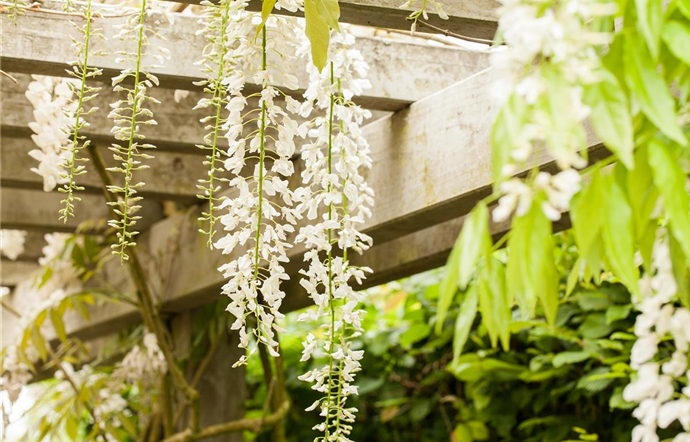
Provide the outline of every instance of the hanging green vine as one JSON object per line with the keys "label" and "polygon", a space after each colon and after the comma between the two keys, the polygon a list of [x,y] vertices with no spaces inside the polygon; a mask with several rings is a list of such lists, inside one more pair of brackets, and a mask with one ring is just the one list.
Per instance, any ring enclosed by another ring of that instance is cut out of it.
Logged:
{"label": "hanging green vine", "polygon": [[63,167],[67,172],[62,178],[67,181],[58,191],[67,194],[61,202],[65,206],[59,211],[61,220],[66,223],[70,217],[74,217],[74,203],[82,200],[74,194],[85,189],[76,183],[75,178],[86,173],[84,163],[88,159],[79,156],[80,150],[89,145],[90,141],[80,134],[80,130],[88,126],[85,117],[94,112],[97,108],[86,109],[85,104],[96,97],[101,88],[88,85],[86,80],[92,80],[103,72],[99,68],[89,67],[89,47],[93,37],[103,37],[103,35],[93,29],[93,22],[92,1],[88,0],[84,13],[86,22],[81,26],[76,25],[82,36],[81,40],[74,40],[73,45],[76,52],[77,60],[73,65],[73,69],[68,71],[69,75],[77,79],[78,83],[68,82],[69,86],[77,98],[71,102],[77,106],[73,116],[73,121],[68,128],[71,140],[68,154],[64,159]]}
{"label": "hanging green vine", "polygon": [[[144,183],[132,181],[134,172],[147,168],[141,161],[153,157],[140,151],[142,149],[148,149],[156,147],[154,145],[140,142],[145,138],[140,131],[140,125],[153,125],[157,124],[153,117],[153,112],[145,106],[148,102],[159,103],[156,99],[147,94],[147,89],[159,83],[156,76],[148,72],[148,67],[143,65],[142,60],[148,46],[149,36],[157,33],[146,25],[147,1],[143,0],[140,9],[128,17],[117,38],[135,42],[137,49],[135,53],[125,52],[118,62],[133,62],[136,67],[123,70],[113,81],[114,92],[126,92],[126,99],[110,104],[113,109],[109,116],[114,119],[115,125],[112,130],[116,140],[123,142],[127,145],[114,144],[110,147],[115,159],[120,162],[120,166],[108,168],[109,171],[118,172],[124,174],[124,185],[109,185],[108,190],[118,196],[118,201],[109,203],[120,218],[109,221],[109,225],[115,229],[118,241],[113,247],[113,253],[120,256],[121,261],[129,259],[125,249],[136,244],[133,239],[137,232],[132,229],[141,217],[135,214],[142,207],[138,204],[143,198],[136,195]],[[129,78],[133,81],[133,86],[129,88],[122,85],[123,81]],[[158,47],[160,54],[170,55],[166,49]],[[155,55],[157,61],[162,62],[162,55]]]}
{"label": "hanging green vine", "polygon": [[215,226],[219,218],[217,205],[223,198],[218,195],[221,189],[219,183],[228,180],[219,175],[226,171],[223,167],[222,156],[227,156],[227,152],[220,148],[222,127],[227,123],[227,118],[223,116],[225,106],[229,103],[227,87],[223,83],[233,63],[227,55],[230,44],[228,30],[231,0],[222,0],[219,4],[205,1],[201,4],[206,7],[203,33],[208,42],[204,49],[203,58],[204,71],[208,74],[209,78],[195,84],[204,87],[204,92],[211,95],[211,98],[202,98],[194,109],[209,108],[213,110],[212,114],[202,119],[202,123],[208,123],[204,128],[209,131],[204,138],[204,144],[196,147],[208,151],[204,165],[209,166],[207,178],[200,179],[198,188],[202,193],[197,197],[208,202],[208,208],[198,220],[205,226],[198,230],[203,234],[208,236],[207,243],[209,248],[213,248],[213,241],[216,231]]}

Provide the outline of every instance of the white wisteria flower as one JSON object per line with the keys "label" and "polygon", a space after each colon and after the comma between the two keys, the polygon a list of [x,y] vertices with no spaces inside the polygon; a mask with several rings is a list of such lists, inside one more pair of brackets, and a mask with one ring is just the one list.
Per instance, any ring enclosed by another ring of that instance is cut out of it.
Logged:
{"label": "white wisteria flower", "polygon": [[38,149],[29,150],[29,155],[39,162],[38,166],[30,170],[43,178],[43,188],[47,193],[53,190],[59,185],[67,182],[67,172],[63,166],[71,154],[67,148],[70,142],[67,128],[74,123],[74,112],[77,106],[72,99],[73,94],[71,84],[74,80],[61,79],[46,76],[32,75],[32,80],[29,84],[25,95],[34,108],[33,115],[35,120],[28,125],[34,133],[31,137]]}
{"label": "white wisteria flower", "polygon": [[134,383],[141,381],[150,381],[167,371],[167,365],[162,351],[160,348],[155,334],[148,332],[143,335],[142,345],[135,345],[125,356],[116,368],[113,374],[114,377],[124,379]]}
{"label": "white wisteria flower", "polygon": [[360,227],[371,214],[373,203],[373,192],[362,176],[363,169],[371,167],[368,142],[362,137],[361,126],[371,114],[350,102],[351,98],[370,86],[366,78],[368,67],[354,46],[354,37],[342,26],[342,32],[333,36],[327,67],[321,72],[309,64],[310,84],[305,93],[308,104],[304,108],[317,109],[321,114],[303,126],[308,138],[301,151],[304,167],[301,180],[305,186],[296,197],[299,201],[298,208],[312,223],[300,229],[295,241],[306,246],[305,260],[309,265],[300,282],[317,306],[300,315],[299,319],[322,322],[324,330],[319,339],[313,334],[308,334],[301,361],[310,360],[315,354],[326,355],[326,365],[311,370],[299,378],[313,384],[312,388],[324,395],[306,410],[318,409],[325,421],[313,428],[324,433],[324,441],[347,441],[357,409],[346,406],[347,397],[358,392],[353,383],[355,374],[360,370],[363,351],[353,349],[349,339],[362,333],[362,310],[357,308],[362,296],[352,288],[353,279],[359,284],[370,269],[350,266],[347,256],[349,249],[361,253],[371,246],[371,238],[360,231]]}
{"label": "white wisteria flower", "polygon": [[[214,245],[226,255],[234,253],[238,256],[218,269],[228,280],[221,291],[231,299],[227,308],[236,318],[231,328],[240,331],[240,346],[249,350],[235,365],[243,364],[257,349],[257,345],[265,345],[271,355],[278,356],[278,343],[275,332],[281,330],[275,321],[283,317],[279,310],[285,295],[280,284],[289,278],[284,266],[288,262],[287,251],[292,245],[288,238],[294,231],[294,225],[302,216],[294,206],[295,197],[287,182],[294,171],[292,158],[296,150],[295,138],[298,134],[297,110],[301,107],[275,84],[281,84],[290,90],[298,87],[297,77],[285,70],[284,58],[295,56],[303,30],[298,20],[274,17],[259,30],[260,14],[246,12],[247,0],[230,2],[226,39],[234,43],[226,49],[225,58],[238,61],[234,69],[227,72],[222,81],[222,88],[229,96],[224,105],[227,115],[222,122],[222,133],[228,146],[223,167],[232,177],[228,183],[233,192],[216,207],[224,213],[219,219],[225,234]],[[242,91],[248,82],[260,86],[259,92],[245,96]],[[247,330],[249,316],[254,323],[253,332],[256,341],[254,346]],[[297,4],[282,1],[280,8],[295,9]]]}
{"label": "white wisteria flower", "polygon": [[26,239],[27,233],[26,231],[6,229],[2,229],[0,232],[0,251],[2,255],[13,261],[17,259],[24,251],[24,247]]}
{"label": "white wisteria flower", "polygon": [[[623,399],[640,404],[632,414],[641,422],[632,432],[632,442],[658,442],[657,428],[666,428],[675,421],[679,421],[685,432],[690,431],[690,387],[685,379],[681,393],[675,391],[674,382],[679,382],[683,376],[690,377],[690,372],[686,372],[688,364],[688,321],[690,313],[685,307],[676,307],[674,303],[677,291],[666,230],[660,229],[653,251],[652,269],[643,282],[642,299],[635,304],[640,313],[636,319],[635,334],[638,338],[631,351],[631,367],[637,370],[636,379],[624,388]],[[655,360],[659,351],[659,342],[670,334],[676,347],[671,358],[662,363]],[[682,441],[687,439],[687,433],[680,433],[674,440]]]}

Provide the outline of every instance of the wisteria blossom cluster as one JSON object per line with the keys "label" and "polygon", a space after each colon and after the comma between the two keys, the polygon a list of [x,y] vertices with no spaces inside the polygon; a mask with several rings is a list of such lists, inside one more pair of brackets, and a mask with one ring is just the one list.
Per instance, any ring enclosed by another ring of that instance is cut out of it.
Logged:
{"label": "wisteria blossom cluster", "polygon": [[544,172],[539,172],[532,183],[533,187],[529,186],[519,178],[513,178],[500,184],[500,191],[505,195],[499,199],[499,203],[492,213],[492,217],[495,222],[501,222],[506,220],[514,213],[518,216],[523,216],[528,212],[533,201],[535,192],[543,192],[544,200],[541,205],[543,213],[552,221],[558,221],[561,217],[561,213],[568,211],[572,197],[581,190],[581,175],[574,169],[566,169],[554,175]]}
{"label": "wisteria blossom cluster", "polygon": [[[633,429],[632,442],[659,442],[656,428],[665,428],[678,419],[685,432],[675,435],[674,442],[690,442],[690,388],[687,384],[688,373],[688,354],[690,339],[690,312],[687,308],[675,306],[678,291],[673,271],[667,233],[662,231],[654,246],[653,253],[652,274],[645,275],[641,281],[642,291],[642,300],[635,305],[641,314],[636,318],[635,331],[637,338],[631,353],[631,367],[637,371],[636,379],[624,389],[623,396],[625,400],[639,404],[632,414],[641,422]],[[657,358],[660,342],[670,335],[675,348],[670,358],[661,361]],[[683,386],[680,393],[675,391],[674,383]]]}
{"label": "wisteria blossom cluster", "polygon": [[315,352],[326,356],[326,365],[311,370],[299,378],[314,384],[311,388],[325,395],[306,410],[318,409],[325,420],[313,428],[324,433],[323,441],[347,441],[355,418],[356,408],[346,406],[347,397],[357,393],[357,387],[353,385],[354,377],[359,370],[364,351],[353,349],[349,338],[358,336],[362,331],[361,321],[364,311],[357,308],[362,296],[350,287],[353,279],[360,285],[370,269],[351,266],[348,260],[348,250],[361,253],[371,246],[372,239],[360,231],[360,227],[371,214],[373,203],[373,192],[362,176],[363,170],[371,167],[368,142],[362,136],[361,125],[371,114],[350,101],[353,95],[370,86],[366,78],[368,67],[358,50],[354,49],[354,37],[344,29],[333,36],[328,64],[322,72],[309,64],[310,85],[305,94],[308,103],[322,113],[309,124],[308,143],[304,144],[301,151],[304,167],[302,178],[304,187],[298,207],[312,223],[300,229],[295,242],[303,243],[307,249],[304,260],[310,263],[300,282],[317,307],[301,315],[300,320],[317,321],[323,324],[323,334],[319,338],[310,333],[304,343],[302,361],[309,360]]}
{"label": "wisteria blossom cluster", "polygon": [[[134,172],[148,168],[142,160],[154,158],[142,151],[154,148],[152,144],[144,142],[144,136],[140,130],[140,126],[157,124],[149,107],[150,103],[159,104],[159,101],[148,94],[148,90],[160,82],[149,70],[160,68],[165,57],[170,57],[169,49],[159,46],[150,47],[149,41],[153,38],[165,40],[145,18],[154,14],[167,14],[155,7],[155,2],[150,6],[143,0],[140,9],[132,12],[122,25],[118,25],[119,32],[114,38],[135,44],[136,52],[123,51],[117,52],[116,62],[129,65],[120,74],[112,79],[113,91],[124,93],[126,99],[118,100],[110,105],[112,109],[108,117],[114,119],[114,126],[111,131],[118,142],[109,147],[120,166],[108,168],[109,171],[121,173],[125,176],[122,185],[112,185],[107,189],[118,197],[118,201],[109,203],[119,217],[108,222],[116,231],[118,243],[113,245],[113,253],[119,255],[122,261],[129,259],[126,251],[127,247],[135,245],[133,238],[138,232],[133,230],[135,223],[141,217],[135,214],[141,207],[139,203],[142,198],[136,194],[145,183],[134,181]],[[143,60],[144,56],[153,58],[155,64],[147,65]],[[125,79],[133,82],[132,86],[125,86]]]}
{"label": "wisteria blossom cluster", "polygon": [[[69,257],[62,257],[68,235],[59,233],[45,235],[47,244],[43,249],[43,255],[39,260],[40,264],[51,268],[50,277],[44,280],[37,275],[34,275],[18,285],[15,290],[16,299],[31,299],[31,303],[27,304],[17,327],[18,331],[32,327],[37,316],[47,309],[55,306],[67,296],[81,290],[82,285]],[[39,354],[33,346],[28,346],[22,351],[20,343],[23,333],[13,336],[13,341],[6,346],[2,355],[2,375],[4,387],[15,394],[32,378],[31,366],[38,360]]]}
{"label": "wisteria blossom cluster", "polygon": [[[83,163],[88,160],[80,155],[80,150],[88,146],[90,142],[79,132],[90,125],[84,118],[96,111],[96,107],[87,108],[86,103],[96,97],[101,88],[87,84],[87,80],[92,80],[103,72],[99,68],[89,67],[89,55],[98,55],[98,53],[88,50],[93,38],[106,38],[94,26],[91,0],[88,0],[83,12],[86,20],[82,25],[74,24],[81,37],[80,39],[74,38],[72,45],[74,49],[76,60],[71,62],[72,68],[66,72],[76,80],[67,83],[72,93],[69,107],[75,110],[64,129],[69,135],[70,140],[63,158],[62,167],[66,173],[61,177],[65,184],[58,190],[65,194],[65,199],[61,201],[64,206],[60,211],[60,218],[66,222],[68,218],[74,216],[74,203],[81,200],[75,193],[84,189],[75,182],[77,177],[86,173]],[[69,5],[70,12],[76,12],[73,5]]]}
{"label": "wisteria blossom cluster", "polygon": [[13,261],[17,259],[24,251],[24,249],[27,233],[26,231],[6,229],[2,229],[0,232],[0,251],[2,255]]}
{"label": "wisteria blossom cluster", "polygon": [[35,120],[28,125],[34,133],[31,137],[38,149],[29,150],[29,155],[39,162],[38,166],[30,170],[42,177],[44,191],[49,192],[55,189],[59,185],[66,183],[68,174],[64,166],[70,155],[68,147],[70,143],[69,134],[66,128],[74,125],[74,112],[78,104],[72,100],[74,88],[69,85],[74,80],[69,80],[37,75],[32,75],[32,80],[29,84],[25,95],[34,108],[33,115]]}
{"label": "wisteria blossom cluster", "polygon": [[[492,53],[492,66],[499,74],[494,90],[504,104],[496,126],[503,122],[514,121],[503,138],[494,140],[494,161],[499,169],[495,171],[497,181],[508,179],[525,168],[536,149],[544,147],[562,170],[583,168],[587,163],[581,152],[587,147],[584,123],[591,111],[583,102],[583,86],[601,81],[601,63],[597,50],[611,39],[609,34],[596,31],[591,22],[593,18],[607,17],[617,12],[616,4],[588,0],[551,0],[546,2],[530,0],[503,0],[499,9],[499,27],[498,38],[507,45]],[[527,207],[535,186],[521,186],[513,180],[499,189],[501,193],[508,193],[495,218],[504,219],[517,207],[516,201],[520,200]],[[549,207],[544,207],[546,215],[553,220],[559,217],[553,209],[568,210],[569,198],[553,200],[549,194]],[[569,188],[563,192],[572,196],[579,185],[571,172],[561,178],[553,177],[555,188],[562,184]]]}
{"label": "wisteria blossom cluster", "polygon": [[[242,255],[218,268],[228,280],[221,291],[232,299],[227,309],[237,318],[231,327],[240,332],[240,347],[249,348],[251,339],[246,330],[248,316],[252,316],[257,325],[252,329],[258,344],[265,344],[272,355],[277,355],[278,343],[275,338],[276,319],[284,316],[279,312],[285,293],[279,288],[282,281],[289,279],[283,265],[288,262],[287,251],[291,246],[287,238],[294,230],[293,226],[301,216],[294,206],[293,192],[289,187],[288,179],[295,172],[292,158],[296,150],[295,139],[300,128],[295,118],[301,107],[298,101],[290,98],[280,89],[272,85],[281,84],[288,89],[297,89],[297,78],[285,69],[285,60],[295,54],[300,42],[299,36],[303,31],[297,21],[281,18],[271,20],[257,32],[260,15],[245,12],[248,1],[235,1],[230,7],[238,8],[231,14],[228,39],[234,43],[227,56],[238,60],[237,68],[224,78],[223,83],[231,97],[226,106],[229,113],[222,129],[229,145],[223,168],[233,176],[228,183],[234,192],[218,208],[227,212],[219,219],[226,234],[214,244],[225,254],[231,254],[238,246],[244,249]],[[242,93],[247,83],[258,84],[260,91],[246,96]],[[244,363],[257,347],[253,346],[235,365]],[[248,110],[249,100],[258,99],[258,105]]]}
{"label": "wisteria blossom cluster", "polygon": [[155,334],[151,333],[145,333],[142,340],[142,345],[135,345],[125,356],[115,369],[114,376],[128,381],[134,383],[144,380],[151,380],[167,371],[167,365],[163,354],[159,346]]}

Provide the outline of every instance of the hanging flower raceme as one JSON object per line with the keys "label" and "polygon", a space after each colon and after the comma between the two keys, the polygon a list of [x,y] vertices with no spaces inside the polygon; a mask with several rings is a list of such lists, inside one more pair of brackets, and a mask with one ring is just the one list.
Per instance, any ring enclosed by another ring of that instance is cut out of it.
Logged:
{"label": "hanging flower raceme", "polygon": [[[646,274],[642,281],[642,300],[635,304],[640,313],[636,320],[635,331],[637,338],[631,353],[631,367],[637,371],[636,380],[626,387],[623,394],[625,400],[639,404],[632,414],[641,422],[633,429],[632,442],[658,442],[657,428],[666,428],[677,419],[685,431],[675,436],[673,442],[684,442],[690,440],[690,387],[687,382],[690,372],[686,372],[688,365],[688,354],[690,339],[690,330],[687,325],[690,320],[690,309],[674,306],[678,291],[672,265],[668,233],[662,229],[653,249],[652,274]],[[660,343],[668,337],[672,338],[675,349],[669,359],[659,360]],[[681,384],[681,392],[676,392],[676,384]]]}
{"label": "hanging flower raceme", "polygon": [[117,378],[128,380],[130,382],[138,382],[144,380],[150,381],[159,375],[167,371],[167,365],[163,354],[159,346],[155,334],[151,333],[146,333],[143,338],[142,342],[142,346],[137,345],[125,355],[122,361],[118,365],[113,375]]}
{"label": "hanging flower raceme", "polygon": [[321,73],[310,63],[310,85],[305,94],[309,104],[323,113],[309,124],[309,142],[302,147],[304,166],[302,177],[305,187],[300,195],[300,211],[307,213],[307,219],[317,222],[300,229],[296,242],[303,242],[307,250],[305,258],[309,266],[300,282],[317,306],[301,315],[299,319],[323,322],[324,333],[318,337],[310,333],[305,341],[302,361],[309,360],[313,354],[324,354],[328,363],[303,375],[299,379],[312,383],[312,388],[325,396],[317,401],[307,410],[318,409],[325,420],[314,428],[324,433],[323,441],[347,441],[357,409],[346,406],[347,397],[358,392],[353,383],[355,374],[359,371],[363,352],[352,347],[350,339],[360,334],[363,311],[357,308],[362,297],[351,286],[353,278],[360,285],[369,269],[350,266],[347,253],[351,249],[360,253],[371,247],[371,238],[358,230],[371,213],[374,193],[361,175],[363,169],[371,167],[368,142],[362,137],[361,125],[371,114],[349,100],[369,85],[366,78],[368,67],[357,50],[353,48],[354,37],[344,30],[333,36],[330,54],[330,61]]}
{"label": "hanging flower raceme", "polygon": [[[237,318],[231,327],[240,332],[240,346],[249,349],[251,339],[246,330],[248,317],[252,316],[257,325],[253,328],[257,344],[265,344],[272,355],[277,355],[278,343],[275,338],[276,319],[282,317],[279,309],[285,295],[280,286],[282,281],[289,279],[283,265],[288,262],[287,251],[292,245],[287,240],[301,214],[293,207],[293,192],[288,185],[288,180],[295,170],[292,160],[296,148],[294,139],[298,132],[298,124],[294,118],[300,107],[299,103],[274,85],[278,83],[295,90],[298,86],[296,76],[282,70],[284,58],[294,56],[300,41],[298,37],[303,31],[295,19],[271,18],[266,25],[257,30],[262,17],[244,11],[248,1],[234,1],[231,6],[228,40],[234,43],[225,56],[238,61],[237,67],[224,78],[222,83],[231,97],[225,107],[229,113],[223,127],[224,134],[229,145],[223,168],[233,176],[228,183],[235,193],[226,198],[218,208],[227,211],[220,219],[226,234],[214,244],[225,254],[237,253],[237,257],[219,269],[228,280],[221,291],[232,299],[227,309]],[[246,83],[254,83],[260,88],[259,92],[244,96],[243,91]],[[256,350],[255,345],[235,365],[244,363]],[[246,110],[250,101],[259,103],[256,107]]]}
{"label": "hanging flower raceme", "polygon": [[[72,45],[75,50],[76,60],[71,63],[73,68],[67,71],[76,80],[68,82],[71,91],[68,109],[74,109],[68,120],[66,129],[70,139],[66,146],[66,151],[62,156],[62,169],[66,172],[60,177],[64,185],[58,190],[66,195],[61,202],[64,206],[60,211],[60,218],[65,222],[74,215],[74,203],[81,200],[75,193],[84,189],[75,182],[76,177],[86,173],[83,163],[88,160],[80,156],[80,151],[91,143],[79,132],[89,126],[85,118],[98,108],[92,107],[87,109],[86,103],[96,97],[101,88],[87,84],[87,80],[92,80],[102,73],[101,69],[89,67],[89,48],[93,38],[104,38],[104,36],[94,28],[94,15],[91,5],[91,0],[88,0],[87,4],[82,12],[86,18],[83,25],[74,24],[82,37],[81,39],[73,39]],[[77,12],[71,6],[69,12]]]}
{"label": "hanging flower raceme", "polygon": [[73,93],[70,83],[74,81],[44,76],[32,75],[33,81],[29,83],[25,95],[34,108],[33,115],[35,120],[28,125],[34,133],[31,137],[38,149],[29,150],[29,155],[39,162],[38,166],[30,170],[42,177],[44,191],[49,192],[53,190],[60,184],[66,184],[68,173],[64,166],[69,156],[69,133],[64,130],[74,124],[74,112],[77,105],[72,99]]}
{"label": "hanging flower raceme", "polygon": [[[560,168],[568,172],[551,178],[553,186],[558,187],[559,182],[569,188],[557,196],[558,204],[554,204],[553,195],[547,193],[548,205],[542,206],[547,217],[555,221],[561,217],[554,209],[562,211],[569,209],[569,202],[579,184],[573,174],[588,163],[583,155],[587,147],[586,131],[583,124],[591,113],[584,96],[585,88],[608,80],[597,52],[611,38],[610,34],[596,31],[597,19],[607,19],[618,10],[614,3],[603,3],[591,0],[552,0],[545,2],[526,0],[504,0],[499,10],[499,37],[506,46],[500,47],[492,54],[492,67],[501,74],[494,88],[500,100],[505,102],[495,126],[492,138],[494,153],[494,179],[499,184],[528,166],[534,152],[544,146]],[[526,188],[515,183],[498,187],[498,194],[505,194],[494,217],[497,221],[506,219],[518,205],[515,201],[520,200],[523,214],[529,207],[529,200],[547,178],[540,176],[541,182],[526,181]]]}
{"label": "hanging flower raceme", "polygon": [[234,70],[235,60],[228,55],[233,42],[231,39],[232,35],[228,27],[232,22],[231,18],[243,12],[237,10],[237,3],[230,0],[222,0],[218,3],[207,1],[201,3],[205,7],[204,16],[200,23],[204,26],[198,33],[204,36],[207,42],[200,63],[208,78],[195,84],[203,87],[210,98],[201,98],[194,109],[209,109],[209,115],[201,120],[208,132],[204,138],[204,144],[197,147],[208,152],[204,164],[209,167],[207,178],[200,179],[198,187],[201,192],[199,198],[208,201],[207,209],[198,220],[206,226],[200,229],[201,233],[208,236],[207,246],[212,247],[216,224],[219,218],[217,205],[222,199],[220,183],[228,180],[221,175],[225,172],[223,167],[224,159],[227,154],[222,131],[227,122],[227,106],[229,102],[228,88],[224,82],[225,78]]}
{"label": "hanging flower raceme", "polygon": [[0,251],[2,255],[13,261],[17,259],[24,251],[24,246],[27,234],[26,231],[4,229],[0,231]]}
{"label": "hanging flower raceme", "polygon": [[[134,181],[134,172],[148,168],[141,160],[154,158],[141,150],[155,148],[152,144],[143,142],[145,137],[140,131],[140,126],[157,124],[153,117],[153,112],[147,107],[151,103],[160,103],[148,94],[148,89],[159,84],[159,80],[149,70],[159,68],[165,57],[170,57],[170,51],[162,47],[150,48],[149,38],[165,39],[144,19],[155,13],[166,14],[166,11],[157,10],[155,1],[147,7],[147,0],[142,0],[141,7],[130,14],[124,24],[118,26],[120,32],[114,37],[135,45],[135,50],[118,53],[117,62],[130,65],[111,81],[115,92],[123,92],[127,98],[111,103],[112,110],[108,116],[114,120],[114,126],[111,131],[118,142],[110,147],[116,161],[120,162],[120,166],[108,168],[109,171],[121,173],[125,176],[122,185],[112,185],[107,189],[118,197],[118,201],[110,204],[119,218],[108,221],[109,225],[115,229],[118,242],[112,246],[114,254],[119,255],[123,261],[128,259],[126,248],[135,245],[133,238],[138,232],[132,230],[140,217],[135,214],[140,208],[141,197],[136,195],[144,183]],[[151,56],[157,64],[145,65],[144,56]],[[132,81],[132,86],[125,85],[125,80]]]}

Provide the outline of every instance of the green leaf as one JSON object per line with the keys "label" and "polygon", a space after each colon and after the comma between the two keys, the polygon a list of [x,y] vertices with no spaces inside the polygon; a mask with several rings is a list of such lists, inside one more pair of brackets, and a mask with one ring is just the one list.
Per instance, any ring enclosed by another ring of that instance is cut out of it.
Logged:
{"label": "green leaf", "polygon": [[428,337],[431,331],[431,327],[425,323],[414,323],[403,333],[400,336],[400,342],[402,346],[408,348],[417,342]]}
{"label": "green leaf", "polygon": [[670,220],[670,230],[679,243],[686,257],[690,257],[690,213],[688,209],[690,205],[690,197],[685,189],[686,177],[679,163],[678,158],[671,149],[655,138],[649,143],[649,163],[653,172],[654,183],[663,197],[665,210]]}
{"label": "green leaf", "polygon": [[602,82],[593,83],[585,88],[584,101],[591,109],[590,121],[596,133],[611,151],[615,153],[628,169],[632,169],[634,164],[633,155],[634,144],[632,119],[630,113],[628,99],[615,76],[607,70],[601,70]]}
{"label": "green leaf", "polygon": [[471,331],[477,311],[478,300],[476,287],[473,286],[469,288],[456,320],[453,342],[453,362],[456,362],[462,353],[462,351]]}
{"label": "green leaf", "polygon": [[304,9],[305,7],[305,21],[306,19],[305,33],[311,44],[311,51],[313,62],[319,71],[322,71],[327,63],[328,57],[328,52],[330,41],[329,17],[323,17],[321,9],[325,7],[319,3],[324,0],[305,0]]}
{"label": "green leaf", "polygon": [[675,56],[686,64],[690,66],[690,25],[677,21],[670,21],[665,24],[663,29],[662,38],[664,42],[671,52]]}
{"label": "green leaf", "polygon": [[659,52],[659,39],[663,22],[662,0],[635,0],[636,11],[638,16],[637,27],[644,38],[651,54],[654,60],[658,60]]}
{"label": "green leaf", "polygon": [[626,68],[626,81],[633,96],[644,114],[667,136],[685,147],[688,143],[678,122],[675,109],[675,102],[663,77],[657,70],[655,65],[650,59],[647,52],[637,39],[628,36],[626,40],[624,59]]}
{"label": "green leaf", "polygon": [[318,11],[325,23],[331,28],[339,32],[340,32],[339,21],[340,15],[340,11],[339,7],[338,0],[314,0]]}
{"label": "green leaf", "polygon": [[684,254],[681,246],[673,235],[670,235],[669,245],[671,257],[673,273],[677,286],[677,292],[680,300],[685,307],[690,308],[690,269],[688,266],[688,260]]}
{"label": "green leaf", "polygon": [[489,231],[489,212],[485,203],[482,201],[474,208],[466,218],[460,236],[457,246],[460,250],[458,280],[458,284],[461,290],[465,289],[470,279],[476,268],[481,256],[489,254],[491,249],[491,237]]}
{"label": "green leaf", "polygon": [[505,178],[502,168],[510,161],[510,152],[515,149],[519,137],[517,136],[521,131],[525,122],[527,106],[523,100],[515,94],[512,94],[501,110],[493,126],[491,135],[492,157],[492,167],[494,182],[493,186],[496,191]]}
{"label": "green leaf", "polygon": [[262,5],[262,20],[257,29],[256,36],[258,37],[261,31],[265,25],[275,5],[276,0],[263,0]]}
{"label": "green leaf", "polygon": [[585,338],[596,339],[607,336],[611,333],[612,329],[607,323],[605,314],[601,313],[588,315],[578,329],[579,333]]}
{"label": "green leaf", "polygon": [[612,176],[607,176],[604,181],[604,217],[603,240],[606,256],[613,272],[634,296],[639,294],[638,277],[638,271],[634,261],[635,251],[632,218],[632,212],[626,195]]}
{"label": "green leaf", "polygon": [[482,316],[482,321],[489,335],[493,347],[497,346],[499,339],[505,351],[509,349],[510,337],[510,332],[511,306],[507,296],[505,277],[505,271],[502,263],[497,260],[492,260],[483,270],[480,277],[478,291],[479,305]]}
{"label": "green leaf", "polygon": [[441,333],[447,313],[452,303],[458,288],[458,276],[460,260],[460,256],[462,252],[460,246],[462,239],[462,233],[457,239],[445,266],[443,276],[439,288],[439,296],[437,310],[435,330],[437,334]]}
{"label": "green leaf", "polygon": [[50,309],[50,315],[51,321],[56,332],[59,338],[63,343],[67,343],[67,335],[65,330],[65,326],[62,318],[59,313],[56,309]]}
{"label": "green leaf", "polygon": [[553,357],[552,363],[554,367],[559,368],[565,365],[573,364],[581,362],[586,360],[590,358],[591,354],[585,351],[572,351],[566,352],[559,353]]}
{"label": "green leaf", "polygon": [[632,304],[627,304],[625,305],[614,305],[609,307],[606,311],[606,323],[611,324],[616,321],[624,319],[628,317],[632,309]]}
{"label": "green leaf", "polygon": [[598,241],[603,225],[604,218],[603,195],[601,187],[603,180],[599,171],[595,171],[592,176],[591,180],[581,192],[573,198],[571,205],[571,215],[575,238],[580,254],[586,259],[589,255],[593,247]]}
{"label": "green leaf", "polygon": [[647,146],[641,146],[635,153],[635,168],[627,173],[627,191],[633,212],[633,221],[635,233],[635,238],[640,249],[641,255],[648,269],[651,268],[651,257],[653,245],[656,235],[657,220],[652,218],[652,214],[657,204],[659,193],[654,184],[651,170],[648,159]]}
{"label": "green leaf", "polygon": [[676,0],[676,4],[678,8],[681,12],[686,18],[690,19],[690,0]]}
{"label": "green leaf", "polygon": [[31,326],[31,339],[39,353],[41,359],[45,361],[47,358],[47,352],[45,342],[39,330],[36,326]]}
{"label": "green leaf", "polygon": [[74,416],[71,413],[66,415],[65,422],[65,430],[70,440],[76,441],[78,433],[78,425]]}

